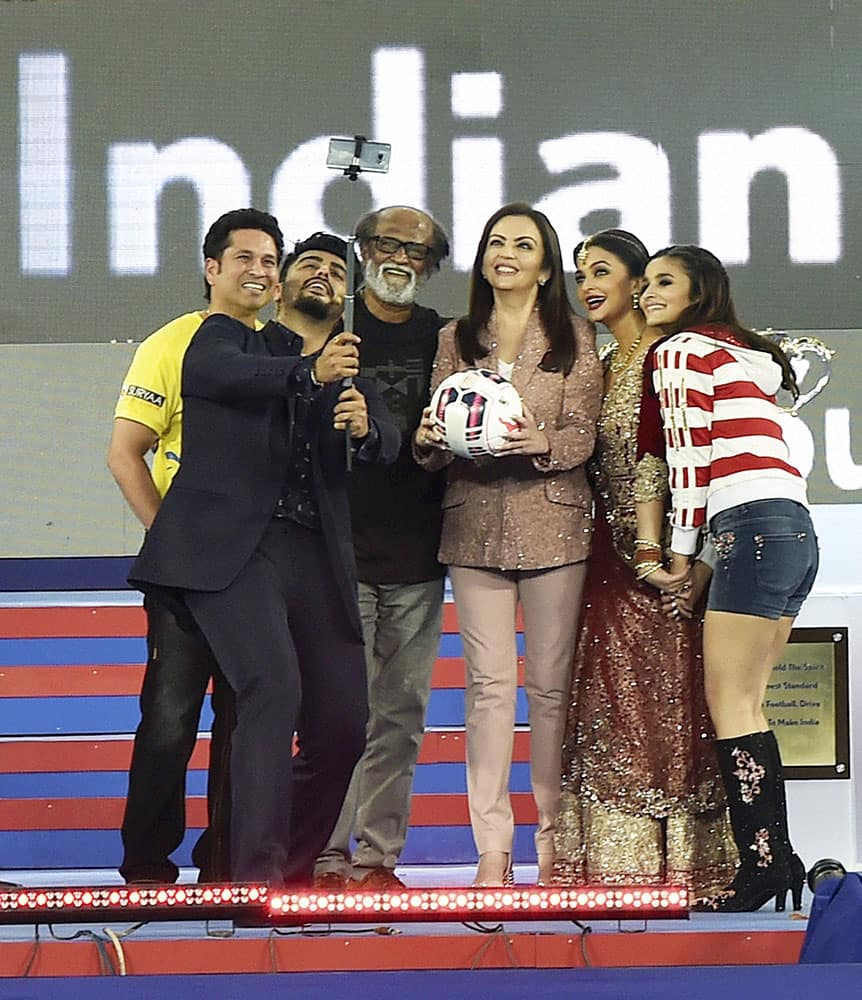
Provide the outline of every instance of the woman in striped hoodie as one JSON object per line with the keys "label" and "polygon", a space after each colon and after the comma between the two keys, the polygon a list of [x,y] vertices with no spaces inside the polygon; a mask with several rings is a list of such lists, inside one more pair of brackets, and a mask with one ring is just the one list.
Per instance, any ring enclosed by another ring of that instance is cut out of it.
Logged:
{"label": "woman in striped hoodie", "polygon": [[673,246],[655,253],[647,264],[641,302],[648,324],[670,334],[655,351],[653,380],[662,411],[672,498],[671,574],[684,586],[701,533],[708,530],[716,553],[704,627],[704,667],[707,700],[717,736],[716,749],[727,792],[740,866],[731,885],[717,897],[702,902],[701,907],[727,912],[756,910],[774,897],[776,910],[783,909],[790,888],[794,909],[800,909],[804,866],[789,842],[781,754],[761,708],[771,670],[781,657],[794,620],[813,583],[818,563],[818,547],[807,505],[805,480],[792,464],[781,429],[775,395],[780,387],[798,395],[793,369],[779,346],[743,327],[737,320],[724,267],[712,253],[695,246]]}

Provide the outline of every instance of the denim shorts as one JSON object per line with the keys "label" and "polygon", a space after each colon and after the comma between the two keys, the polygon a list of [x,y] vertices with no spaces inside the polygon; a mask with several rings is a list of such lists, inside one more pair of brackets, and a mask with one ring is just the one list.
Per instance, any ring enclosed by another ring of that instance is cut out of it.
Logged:
{"label": "denim shorts", "polygon": [[818,544],[808,509],[792,500],[769,499],[739,505],[716,514],[710,521],[710,530],[716,550],[717,558],[708,597],[708,610],[729,612],[773,619],[796,616],[813,585],[819,562]]}

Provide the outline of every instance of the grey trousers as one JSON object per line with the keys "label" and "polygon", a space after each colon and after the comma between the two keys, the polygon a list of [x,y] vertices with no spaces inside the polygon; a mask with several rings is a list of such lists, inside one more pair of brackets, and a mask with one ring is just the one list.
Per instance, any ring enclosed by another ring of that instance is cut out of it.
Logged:
{"label": "grey trousers", "polygon": [[[315,873],[336,872],[361,878],[370,868],[394,868],[403,848],[407,832],[413,776],[424,733],[424,724],[433,668],[438,655],[442,618],[444,580],[439,579],[415,584],[359,584],[359,603],[364,633],[370,713],[367,728],[366,749],[355,769],[336,827],[315,867]],[[357,842],[351,856],[350,843],[351,835]]]}

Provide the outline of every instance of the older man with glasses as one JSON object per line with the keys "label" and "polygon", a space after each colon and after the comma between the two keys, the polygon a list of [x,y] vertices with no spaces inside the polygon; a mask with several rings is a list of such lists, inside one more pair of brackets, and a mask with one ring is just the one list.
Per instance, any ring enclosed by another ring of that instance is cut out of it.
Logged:
{"label": "older man with glasses", "polygon": [[[364,633],[370,710],[366,749],[356,769],[336,828],[315,869],[315,885],[335,890],[350,885],[381,889],[404,887],[394,871],[406,839],[413,774],[422,739],[432,671],[438,653],[445,569],[437,561],[441,519],[442,480],[421,470],[412,458],[410,442],[428,399],[430,376],[440,327],[446,323],[434,310],[414,304],[418,291],[450,252],[445,232],[427,213],[408,206],[390,206],[363,216],[355,229],[365,268],[365,284],[355,302],[354,332],[360,337],[360,375],[374,380],[403,438],[397,463],[387,469],[355,468],[350,484],[351,515],[359,581],[359,601]],[[351,835],[357,840],[353,853],[350,848]]]}

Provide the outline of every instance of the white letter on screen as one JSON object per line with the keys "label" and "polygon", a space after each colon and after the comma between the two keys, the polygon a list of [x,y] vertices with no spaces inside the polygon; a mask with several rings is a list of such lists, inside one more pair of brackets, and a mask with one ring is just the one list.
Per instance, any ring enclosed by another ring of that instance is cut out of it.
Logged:
{"label": "white letter on screen", "polygon": [[390,169],[387,175],[373,174],[365,175],[371,189],[375,209],[392,204],[405,204],[425,210],[427,206],[426,159],[426,125],[424,55],[420,49],[411,47],[380,47],[373,52],[371,72],[373,134],[367,137],[371,140],[388,143],[392,146]]}
{"label": "white letter on screen", "polygon": [[850,410],[846,408],[827,408],[825,414],[825,438],[827,471],[834,485],[841,490],[852,491],[862,489],[862,466],[854,462],[851,449]]}
{"label": "white letter on screen", "polygon": [[503,98],[502,75],[496,72],[452,73],[450,96],[451,109],[454,117],[463,119],[498,118],[503,108]]}
{"label": "white letter on screen", "polygon": [[583,181],[551,192],[535,205],[549,216],[558,230],[568,269],[574,268],[568,251],[588,234],[581,231],[580,224],[583,218],[595,211],[616,210],[619,214],[619,227],[632,231],[650,247],[661,247],[670,242],[670,170],[667,156],[661,146],[635,135],[613,132],[589,132],[574,134],[542,142],[539,147],[539,154],[551,175],[589,167],[610,167],[616,173],[614,177]]}
{"label": "white letter on screen", "polygon": [[270,211],[278,220],[287,241],[294,242],[305,238],[315,232],[329,229],[324,218],[323,199],[327,185],[343,176],[325,167],[329,145],[329,136],[318,136],[301,144],[287,156],[274,173],[270,193]]}
{"label": "white letter on screen", "polygon": [[478,242],[487,218],[504,203],[503,186],[503,144],[498,138],[459,138],[452,141],[452,180],[453,202],[452,224],[453,266],[458,271],[471,270]]}
{"label": "white letter on screen", "polygon": [[[471,269],[477,243],[487,218],[504,203],[504,144],[496,137],[460,137],[452,141],[452,182],[453,268],[464,271]],[[503,110],[503,80],[499,72],[456,73],[451,76],[450,102],[453,116],[462,119],[497,119]]]}
{"label": "white letter on screen", "polygon": [[841,258],[841,178],[836,156],[829,143],[820,136],[802,127],[773,128],[754,137],[739,131],[705,132],[698,139],[699,202],[699,240],[727,265],[746,265],[750,259],[750,187],[755,174],[767,170],[776,170],[786,177],[788,206],[789,257],[795,263],[833,263]]}
{"label": "white letter on screen", "polygon": [[114,274],[151,275],[157,273],[159,262],[159,200],[162,190],[170,183],[190,183],[198,196],[200,242],[213,221],[224,212],[251,203],[251,187],[249,174],[242,160],[230,146],[213,138],[185,138],[160,149],[151,143],[119,143],[110,145],[108,155],[108,182],[110,265]]}
{"label": "white letter on screen", "polygon": [[69,146],[67,60],[63,53],[23,53],[19,55],[19,175],[20,197],[20,265],[23,273],[37,275],[67,275],[71,269],[71,168]]}

